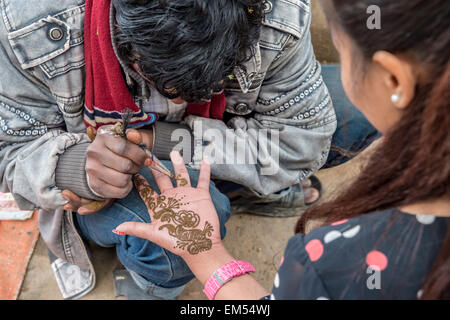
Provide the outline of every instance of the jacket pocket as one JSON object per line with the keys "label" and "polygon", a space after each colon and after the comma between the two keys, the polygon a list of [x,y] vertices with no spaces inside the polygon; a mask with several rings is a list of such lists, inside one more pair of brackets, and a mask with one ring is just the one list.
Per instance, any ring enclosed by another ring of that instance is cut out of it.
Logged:
{"label": "jacket pocket", "polygon": [[74,68],[78,68],[84,65],[84,57],[83,46],[80,46],[83,42],[84,6],[81,6],[69,9],[55,15],[43,18],[25,27],[8,34],[8,38],[12,48],[20,64],[23,69],[28,69],[34,67],[39,66],[50,79],[69,70]]}
{"label": "jacket pocket", "polygon": [[78,116],[82,110],[84,95],[85,62],[84,55],[84,5],[79,5],[40,19],[22,28],[9,33],[8,38],[13,51],[21,68],[32,75],[38,82],[45,85],[55,99],[58,106],[62,112]]}

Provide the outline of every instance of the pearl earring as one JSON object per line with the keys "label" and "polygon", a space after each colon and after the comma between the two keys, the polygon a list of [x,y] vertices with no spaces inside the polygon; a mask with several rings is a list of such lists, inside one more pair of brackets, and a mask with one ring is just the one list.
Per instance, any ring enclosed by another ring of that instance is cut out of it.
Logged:
{"label": "pearl earring", "polygon": [[400,99],[399,95],[397,94],[393,94],[391,98],[392,102],[394,103],[398,103]]}

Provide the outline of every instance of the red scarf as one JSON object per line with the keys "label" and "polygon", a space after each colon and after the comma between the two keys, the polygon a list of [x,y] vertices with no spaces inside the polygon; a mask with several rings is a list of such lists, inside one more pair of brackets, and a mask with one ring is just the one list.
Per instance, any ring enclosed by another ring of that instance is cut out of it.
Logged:
{"label": "red scarf", "polygon": [[[153,113],[146,114],[135,104],[123,77],[120,64],[116,56],[111,42],[110,23],[110,0],[86,0],[84,32],[85,34],[84,45],[86,68],[85,99],[85,106],[84,121],[87,126],[97,129],[103,125],[116,123],[121,120],[121,115],[126,108],[134,113],[129,127],[140,127],[154,123],[157,119],[157,115]],[[210,102],[188,104],[186,114],[194,114],[202,117],[213,118],[222,120],[225,109],[225,96],[223,92],[214,95]]]}
{"label": "red scarf", "polygon": [[220,120],[223,120],[223,116],[225,111],[226,103],[226,99],[225,95],[223,91],[219,93],[214,93],[210,101],[201,103],[188,103],[186,111],[186,115],[195,115],[206,118],[212,118]]}
{"label": "red scarf", "polygon": [[130,127],[138,127],[147,125],[155,122],[157,118],[156,114],[146,114],[135,104],[134,100],[129,91],[121,72],[121,67],[113,49],[111,39],[109,18],[110,6],[110,0],[87,0],[85,11],[85,41],[84,46],[86,66],[85,107],[84,120],[86,125],[97,129],[103,125],[116,123],[121,119],[121,115],[124,110],[129,109],[134,113],[130,123]]}

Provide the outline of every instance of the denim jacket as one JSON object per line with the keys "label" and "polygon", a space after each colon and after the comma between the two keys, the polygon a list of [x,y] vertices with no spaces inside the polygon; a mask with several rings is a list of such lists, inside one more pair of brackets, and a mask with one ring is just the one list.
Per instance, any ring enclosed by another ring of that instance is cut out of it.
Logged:
{"label": "denim jacket", "polygon": [[[85,64],[83,46],[84,36],[84,0],[0,0],[0,192],[11,192],[20,208],[29,210],[40,209],[39,221],[42,237],[57,260],[53,266],[64,298],[79,297],[92,289],[95,283],[95,272],[84,245],[74,226],[72,213],[63,210],[62,205],[66,203],[57,184],[57,162],[71,150],[73,155],[81,155],[79,159],[85,159],[84,152],[90,141],[86,134],[83,119]],[[189,116],[185,123],[191,127],[194,147],[191,165],[197,165],[205,148],[217,143],[205,134],[210,127],[224,133],[230,128],[234,139],[243,139],[240,152],[257,149],[264,139],[257,137],[259,129],[275,129],[278,135],[279,144],[268,143],[279,159],[278,174],[261,175],[260,171],[271,159],[257,154],[256,164],[227,165],[219,164],[211,166],[214,177],[243,184],[261,194],[269,194],[299,182],[312,174],[324,164],[336,126],[336,119],[331,100],[321,76],[321,68],[314,56],[309,28],[311,21],[310,0],[269,0],[264,2],[265,15],[259,44],[253,48],[254,56],[247,64],[245,70],[236,69],[233,78],[226,83],[227,113],[233,117],[226,123],[215,120]],[[85,180],[84,161],[69,161],[74,169],[63,173],[71,179]],[[76,289],[67,285],[68,270],[74,266],[81,270],[82,282]],[[167,133],[156,125],[155,146],[162,145]],[[203,130],[195,130],[200,122]],[[173,134],[177,126],[171,128]]]}
{"label": "denim jacket", "polygon": [[[227,104],[226,111],[233,116],[226,124],[203,118],[190,116],[185,120],[193,130],[194,140],[194,150],[193,163],[198,164],[204,154],[213,149],[214,158],[222,162],[212,166],[212,175],[216,178],[234,182],[249,187],[259,194],[268,195],[298,183],[311,175],[324,165],[329,151],[332,136],[336,129],[336,118],[332,102],[321,75],[321,67],[315,58],[310,35],[311,13],[310,0],[272,0],[264,2],[265,17],[258,45],[253,48],[254,56],[245,66],[246,70],[236,69],[232,80],[227,81],[225,89]],[[222,132],[221,136],[227,136],[226,143],[217,138],[217,134],[208,134],[208,129]],[[229,147],[228,142],[235,140],[234,149]],[[245,156],[254,161],[242,161]]]}

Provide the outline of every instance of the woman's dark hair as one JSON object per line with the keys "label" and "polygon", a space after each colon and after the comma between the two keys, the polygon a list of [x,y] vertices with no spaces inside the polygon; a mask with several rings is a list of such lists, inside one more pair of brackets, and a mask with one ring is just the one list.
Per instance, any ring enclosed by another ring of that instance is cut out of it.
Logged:
{"label": "woman's dark hair", "polygon": [[[368,64],[375,52],[382,50],[395,54],[406,54],[425,70],[426,77],[419,79],[415,93],[415,97],[402,118],[388,134],[370,157],[357,181],[334,200],[309,209],[299,220],[296,226],[296,232],[305,232],[306,223],[312,219],[324,220],[324,225],[364,214],[397,206],[410,204],[427,199],[439,198],[450,194],[450,111],[449,107],[450,95],[450,7],[447,0],[330,0],[324,6],[331,28],[337,28],[349,35],[362,58],[363,64]],[[442,247],[423,288],[422,299],[450,299],[450,232],[448,231]],[[367,8],[374,4],[379,6],[381,14],[381,29],[369,30],[367,26]]]}
{"label": "woman's dark hair", "polygon": [[127,62],[138,64],[144,76],[151,80],[160,93],[169,98],[180,97],[189,102],[210,98],[211,92],[221,90],[220,82],[233,73],[234,66],[240,66],[252,56],[250,49],[258,40],[262,17],[262,1],[258,0],[112,0],[116,10],[116,28],[115,32],[119,55]]}

